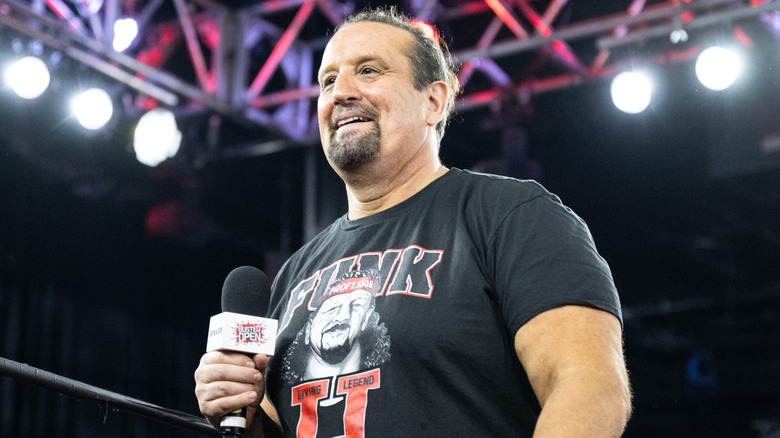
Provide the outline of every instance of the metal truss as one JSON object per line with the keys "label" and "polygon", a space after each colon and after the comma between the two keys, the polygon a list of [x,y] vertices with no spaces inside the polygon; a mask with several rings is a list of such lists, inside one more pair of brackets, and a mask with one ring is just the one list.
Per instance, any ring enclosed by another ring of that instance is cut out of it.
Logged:
{"label": "metal truss", "polygon": [[[137,109],[159,105],[183,112],[205,112],[258,130],[261,134],[253,146],[227,144],[219,134],[219,122],[209,136],[212,150],[232,156],[264,154],[281,148],[317,142],[316,114],[312,102],[319,93],[315,78],[318,60],[326,43],[326,30],[336,26],[358,5],[334,0],[273,0],[236,8],[211,0],[0,0],[0,23],[118,81],[135,92]],[[459,77],[464,91],[458,102],[459,111],[467,111],[513,99],[528,103],[533,95],[576,85],[615,73],[629,62],[620,52],[620,48],[642,44],[646,60],[659,65],[689,59],[699,53],[697,45],[649,45],[650,40],[668,40],[671,33],[728,26],[780,8],[780,0],[722,0],[612,1],[589,16],[577,15],[580,5],[594,8],[593,2],[558,0],[508,0],[458,1],[416,0],[397,5],[405,12],[442,29],[461,68]],[[126,54],[112,50],[114,20],[129,15],[139,22],[139,35]]]}

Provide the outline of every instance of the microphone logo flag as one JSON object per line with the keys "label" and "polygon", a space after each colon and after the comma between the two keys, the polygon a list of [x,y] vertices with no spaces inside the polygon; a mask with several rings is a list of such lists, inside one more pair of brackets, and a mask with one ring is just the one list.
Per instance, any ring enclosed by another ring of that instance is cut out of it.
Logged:
{"label": "microphone logo flag", "polygon": [[246,353],[260,353],[273,356],[274,352],[277,330],[277,320],[229,312],[224,312],[211,317],[206,352],[217,350],[228,350]]}
{"label": "microphone logo flag", "polygon": [[237,324],[233,327],[234,341],[237,345],[262,345],[268,340],[265,334],[266,328],[266,324],[260,323],[245,322]]}

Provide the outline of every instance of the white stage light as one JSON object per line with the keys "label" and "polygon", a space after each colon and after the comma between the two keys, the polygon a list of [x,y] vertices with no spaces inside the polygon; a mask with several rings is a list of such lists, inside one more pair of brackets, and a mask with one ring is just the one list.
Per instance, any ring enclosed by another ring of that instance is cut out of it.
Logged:
{"label": "white stage light", "polygon": [[130,17],[117,20],[114,24],[114,34],[113,47],[115,51],[122,52],[128,48],[136,37],[138,33],[138,26],[136,21]]}
{"label": "white stage light", "polygon": [[80,124],[85,128],[91,130],[96,130],[101,128],[106,125],[113,115],[113,105],[110,97],[106,91],[97,88],[93,88],[83,92],[75,97],[71,102],[71,110]]}
{"label": "white stage light", "polygon": [[703,50],[698,57],[695,66],[696,74],[700,82],[707,88],[718,91],[723,90],[731,86],[739,75],[742,68],[742,62],[739,54],[732,50],[726,49],[722,47],[714,46]]}
{"label": "white stage light", "polygon": [[138,161],[148,166],[153,167],[173,156],[178,152],[181,140],[181,133],[178,129],[174,115],[170,111],[158,108],[143,115],[137,124],[134,135],[134,149]]}
{"label": "white stage light", "polygon": [[624,112],[632,114],[640,113],[648,107],[651,101],[652,95],[652,83],[650,79],[646,74],[638,72],[623,72],[616,76],[611,83],[611,95],[613,102],[617,108]]}
{"label": "white stage light", "polygon": [[25,99],[33,99],[39,97],[47,88],[50,82],[50,74],[46,65],[41,59],[33,56],[27,56],[15,62],[5,70],[4,80],[17,95]]}
{"label": "white stage light", "polygon": [[670,41],[674,44],[684,43],[688,41],[688,35],[686,31],[682,29],[676,29],[670,33]]}

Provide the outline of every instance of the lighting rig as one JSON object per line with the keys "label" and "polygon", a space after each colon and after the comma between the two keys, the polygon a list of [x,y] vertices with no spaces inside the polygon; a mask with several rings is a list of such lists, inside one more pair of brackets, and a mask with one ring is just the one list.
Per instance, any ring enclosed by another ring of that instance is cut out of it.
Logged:
{"label": "lighting rig", "polygon": [[[323,29],[331,29],[359,7],[355,2],[330,0],[278,0],[259,2],[219,2],[212,0],[158,0],[136,1],[102,0],[0,0],[0,30],[6,27],[0,49],[11,51],[15,62],[5,66],[4,81],[21,98],[35,100],[46,91],[52,78],[46,67],[55,58],[66,57],[122,85],[124,110],[138,119],[134,143],[137,158],[152,167],[175,155],[183,138],[176,122],[186,115],[204,114],[209,121],[203,147],[214,158],[255,156],[318,142],[314,100],[317,96],[316,69],[327,39]],[[610,89],[616,106],[627,113],[640,113],[652,103],[654,79],[642,73],[664,65],[699,58],[694,67],[703,85],[722,90],[738,80],[743,60],[740,51],[751,50],[751,38],[742,27],[760,25],[780,36],[780,0],[689,0],[604,2],[607,6],[581,1],[551,0],[417,1],[399,3],[400,10],[440,29],[460,67],[459,79],[464,90],[458,101],[458,112],[500,105],[508,100],[528,102],[536,95],[597,80],[614,78]],[[72,102],[73,111],[93,111],[92,115],[77,114],[76,118],[86,129],[99,130],[115,115],[116,96],[92,88]],[[249,140],[230,138],[228,124],[254,133]],[[714,45],[704,39],[713,34],[729,44]],[[626,54],[641,46],[641,59]],[[46,47],[50,60],[41,57]]]}

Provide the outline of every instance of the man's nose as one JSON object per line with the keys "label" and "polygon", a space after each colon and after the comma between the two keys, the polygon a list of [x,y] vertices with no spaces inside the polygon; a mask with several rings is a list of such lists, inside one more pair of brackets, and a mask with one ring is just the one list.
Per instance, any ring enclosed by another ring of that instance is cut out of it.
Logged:
{"label": "man's nose", "polygon": [[360,95],[359,92],[358,85],[354,76],[349,74],[341,74],[336,77],[333,90],[332,96],[334,103],[343,103],[352,100],[358,100]]}
{"label": "man's nose", "polygon": [[342,304],[343,305],[340,305],[336,314],[334,317],[334,321],[339,322],[344,322],[348,320],[349,320],[350,314],[350,305],[346,305]]}

